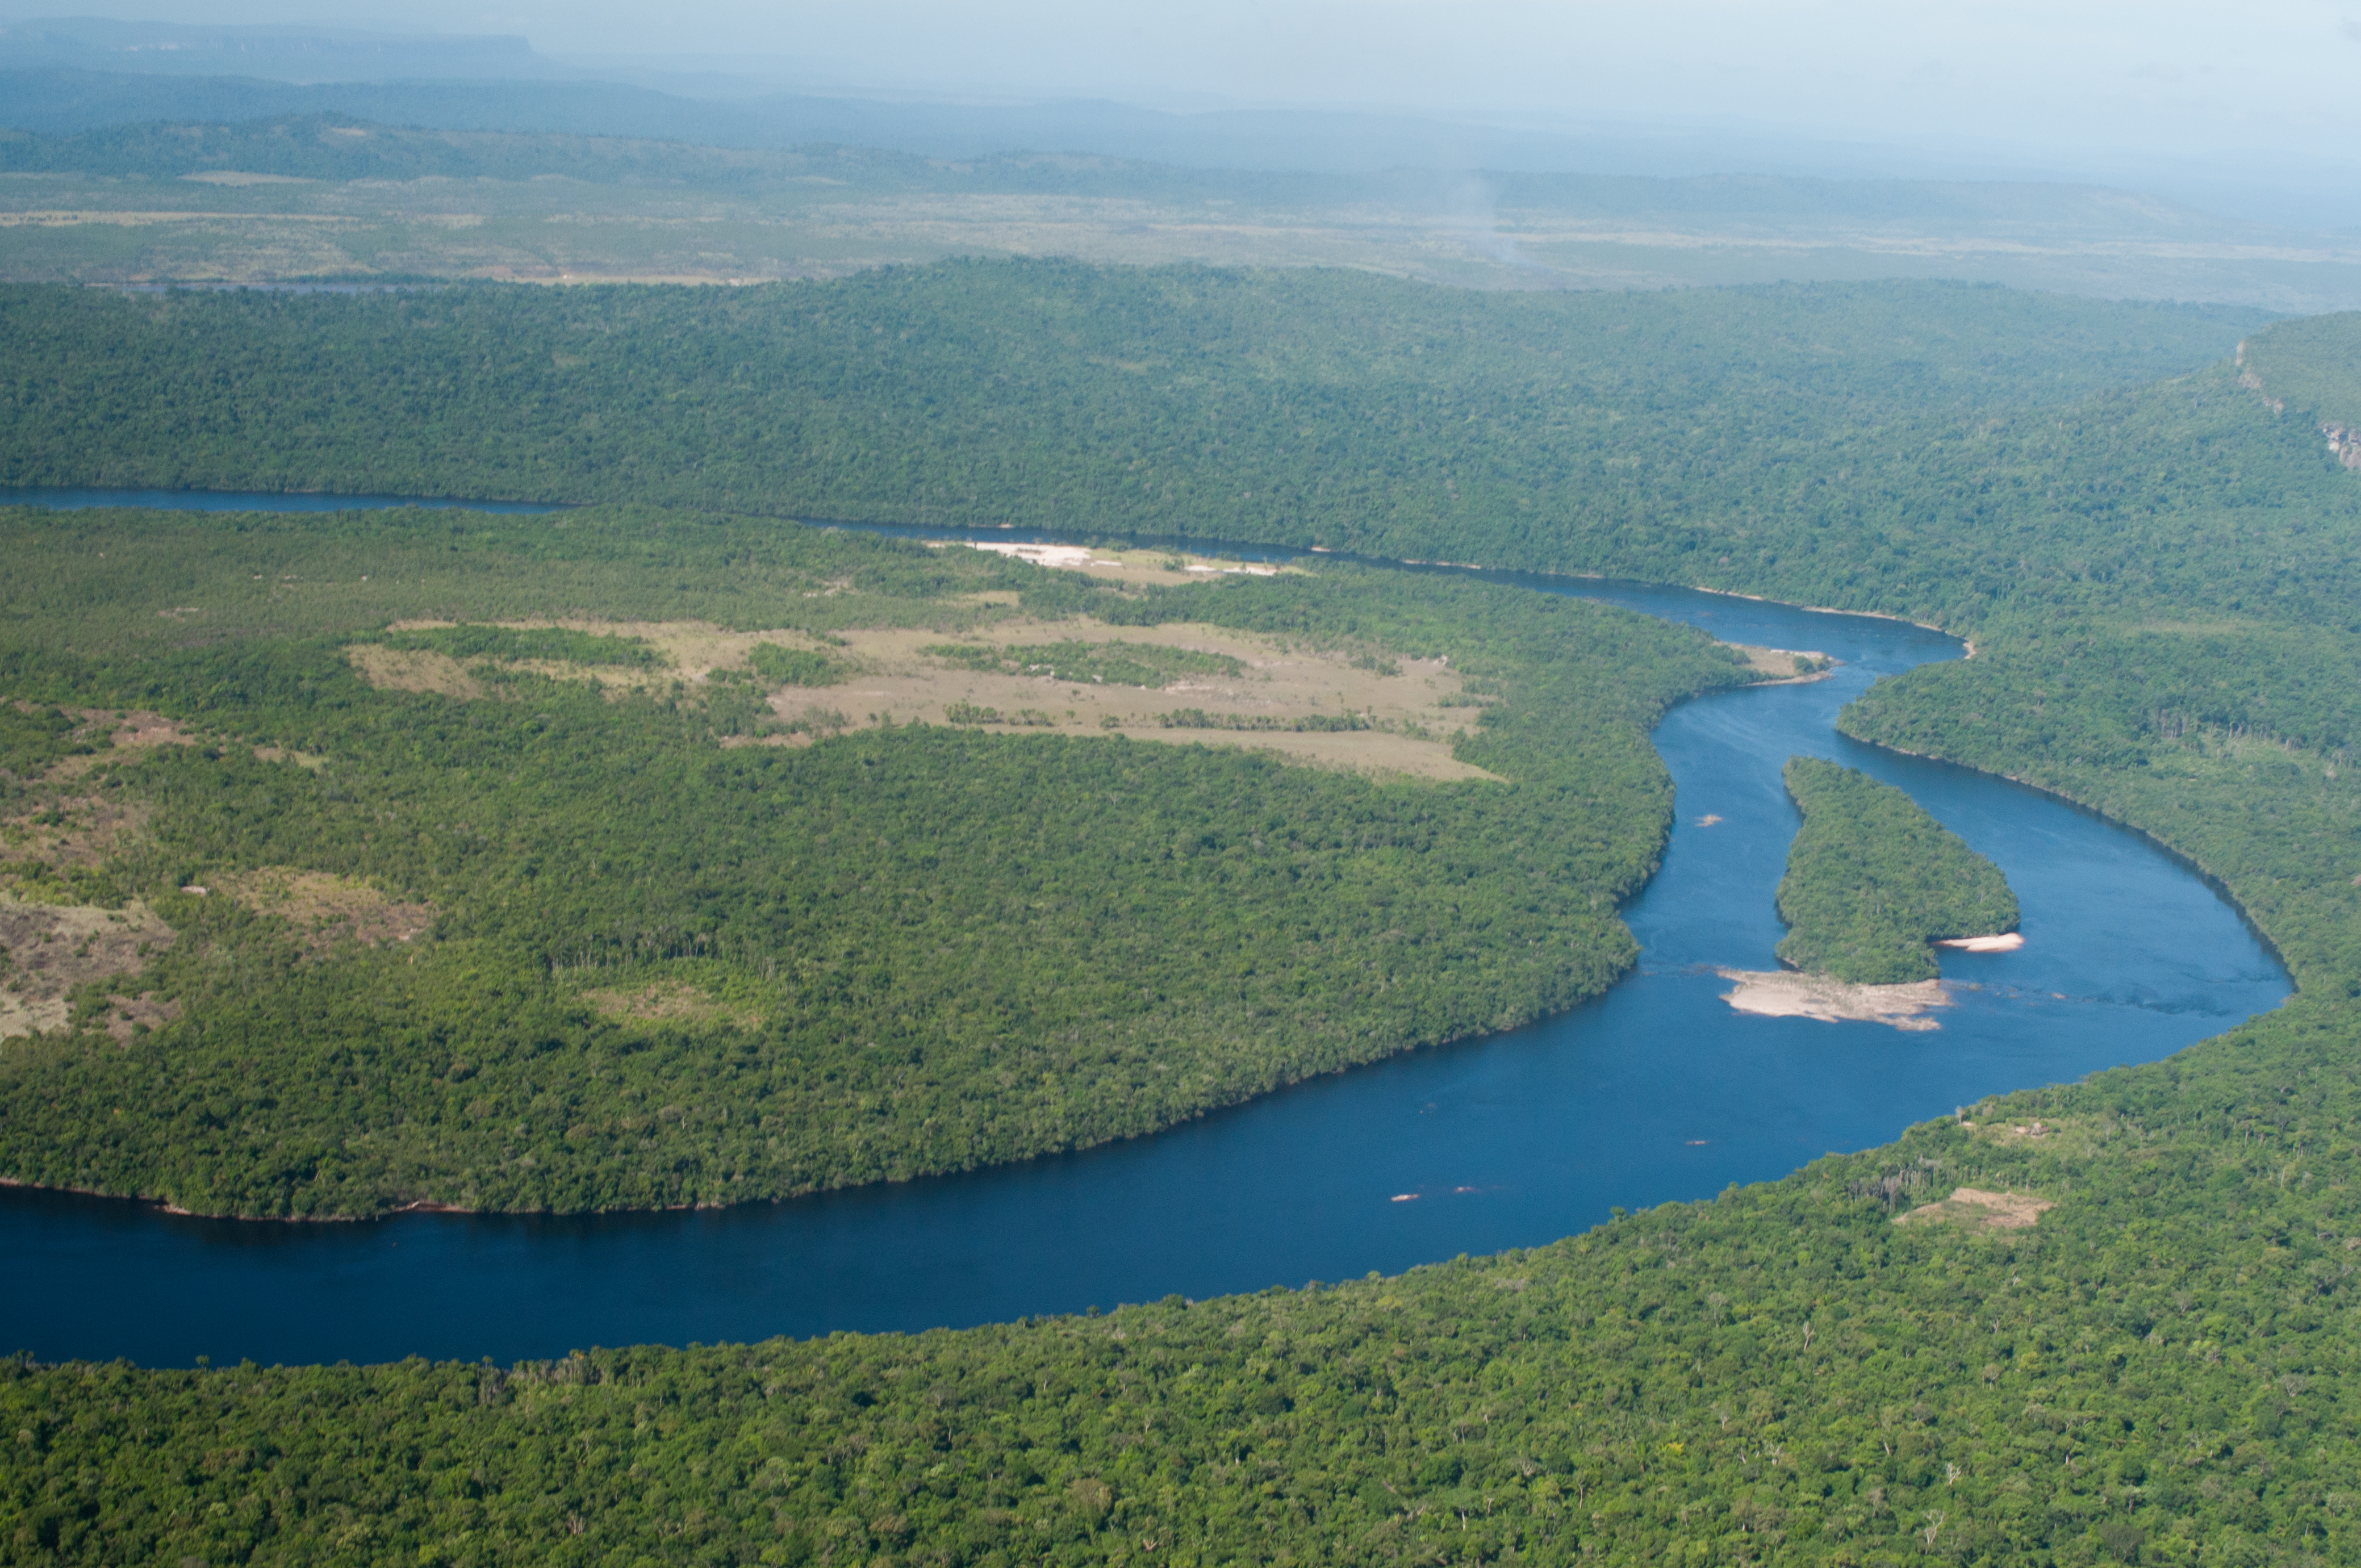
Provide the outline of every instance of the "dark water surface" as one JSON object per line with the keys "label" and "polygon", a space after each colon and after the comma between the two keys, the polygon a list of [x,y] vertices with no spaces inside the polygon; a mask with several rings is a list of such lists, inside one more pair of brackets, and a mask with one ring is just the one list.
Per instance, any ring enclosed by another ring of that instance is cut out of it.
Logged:
{"label": "dark water surface", "polygon": [[[1641,970],[1590,1004],[1519,1031],[1325,1078],[1148,1139],[985,1172],[719,1212],[579,1219],[416,1216],[363,1224],[306,1226],[194,1220],[122,1201],[0,1190],[1,1349],[148,1363],[374,1361],[407,1355],[515,1360],[598,1344],[735,1341],[840,1330],[911,1330],[1345,1277],[1555,1239],[1631,1209],[1780,1176],[1826,1151],[1868,1147],[1981,1095],[2158,1058],[2278,1003],[2290,988],[2282,968],[2239,916],[2193,873],[2140,837],[2007,782],[1860,747],[1833,733],[1835,713],[1875,678],[1960,652],[1954,640],[1896,622],[1812,612],[1696,592],[1554,578],[1517,579],[1701,625],[1726,640],[1826,652],[1844,662],[1828,681],[1717,695],[1675,708],[1654,737],[1678,786],[1678,820],[1662,872],[1625,912],[1644,949]],[[2026,947],[2012,954],[1944,956],[1956,1001],[1935,1033],[1740,1015],[1719,999],[1730,985],[1703,966],[1774,967],[1773,894],[1796,820],[1778,774],[1795,752],[1830,756],[1899,785],[2004,870],[2022,900]]]}

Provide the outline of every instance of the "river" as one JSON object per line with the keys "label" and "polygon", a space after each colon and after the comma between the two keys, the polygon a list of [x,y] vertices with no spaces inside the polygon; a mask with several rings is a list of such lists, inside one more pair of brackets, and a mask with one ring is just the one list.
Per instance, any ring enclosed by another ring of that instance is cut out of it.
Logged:
{"label": "river", "polygon": [[[1677,821],[1660,872],[1624,912],[1644,951],[1639,970],[1594,1002],[1532,1026],[1315,1080],[1146,1139],[977,1173],[721,1211],[583,1218],[410,1215],[374,1223],[308,1225],[197,1220],[121,1201],[0,1190],[0,1247],[12,1278],[0,1301],[0,1350],[160,1364],[553,1356],[578,1347],[930,1328],[1340,1278],[1554,1240],[1633,1209],[1782,1176],[1826,1151],[1869,1147],[1980,1096],[2161,1058],[2280,1002],[2290,981],[2265,943],[2204,881],[2140,836],[2006,781],[1856,745],[1833,731],[1838,709],[1877,678],[1962,652],[1955,640],[1901,623],[1646,586],[1489,575],[1696,624],[1729,641],[1826,652],[1842,662],[1828,680],[1718,694],[1675,707],[1654,735],[1677,785]],[[2021,899],[2026,946],[2014,953],[1944,955],[1955,1002],[1934,1032],[1736,1014],[1709,967],[1774,968],[1773,894],[1797,819],[1778,775],[1796,752],[1832,757],[1896,784],[2004,870]]]}

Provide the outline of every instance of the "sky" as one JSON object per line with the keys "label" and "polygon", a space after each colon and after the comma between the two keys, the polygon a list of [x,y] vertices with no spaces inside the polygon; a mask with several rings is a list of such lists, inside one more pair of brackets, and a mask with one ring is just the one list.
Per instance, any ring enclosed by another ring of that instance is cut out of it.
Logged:
{"label": "sky", "polygon": [[2361,0],[2063,1],[1916,5],[1883,0],[408,0],[397,10],[379,0],[21,0],[0,13],[522,34],[543,53],[657,68],[724,69],[798,86],[990,96],[1094,96],[1170,107],[1235,104],[1376,108],[1573,126],[1752,125],[1851,139],[2118,149],[2221,159],[2271,148],[2309,159],[2361,161]]}

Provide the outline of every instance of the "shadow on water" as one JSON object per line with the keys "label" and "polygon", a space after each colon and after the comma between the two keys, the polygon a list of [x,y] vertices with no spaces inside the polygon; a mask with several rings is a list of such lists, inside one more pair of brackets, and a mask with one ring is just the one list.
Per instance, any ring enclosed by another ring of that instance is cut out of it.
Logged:
{"label": "shadow on water", "polygon": [[[1640,970],[1595,1002],[1527,1028],[1321,1079],[1145,1139],[1014,1167],[724,1211],[583,1218],[413,1216],[365,1224],[304,1226],[192,1220],[116,1201],[0,1191],[0,1233],[14,1280],[0,1308],[0,1342],[48,1357],[121,1355],[157,1365],[249,1357],[263,1362],[545,1356],[596,1343],[706,1342],[953,1325],[1340,1277],[1553,1240],[1631,1209],[1780,1176],[1826,1151],[1868,1147],[1981,1095],[2164,1057],[2282,1000],[2286,974],[2240,915],[2193,872],[2137,834],[2004,780],[1855,745],[1831,729],[1840,706],[1881,676],[1960,652],[1954,640],[1907,624],[1642,585],[1492,575],[1694,623],[1727,640],[1830,653],[1842,662],[1829,679],[1704,696],[1673,709],[1654,737],[1677,784],[1678,819],[1660,872],[1624,912],[1644,949]],[[1831,756],[1899,785],[2005,872],[2022,899],[2026,946],[2013,953],[1944,957],[1956,1001],[1932,1033],[1735,1014],[1711,966],[1769,969],[1780,930],[1771,900],[1796,821],[1778,773],[1795,752]]]}

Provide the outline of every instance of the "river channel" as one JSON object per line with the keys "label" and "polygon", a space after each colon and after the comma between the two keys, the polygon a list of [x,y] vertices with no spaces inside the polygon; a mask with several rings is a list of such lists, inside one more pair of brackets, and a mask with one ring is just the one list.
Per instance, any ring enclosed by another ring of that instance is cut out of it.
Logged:
{"label": "river channel", "polygon": [[[1659,587],[1489,575],[1694,624],[1729,641],[1823,652],[1841,661],[1829,679],[1715,695],[1675,707],[1653,737],[1677,784],[1677,821],[1660,872],[1623,912],[1644,949],[1640,970],[1594,1002],[1532,1026],[1315,1080],[1147,1139],[978,1173],[721,1211],[582,1218],[411,1215],[373,1223],[303,1225],[197,1220],[125,1201],[0,1190],[1,1350],[161,1364],[551,1356],[579,1347],[930,1328],[1340,1278],[1553,1240],[1631,1210],[1784,1175],[1825,1152],[1869,1147],[1980,1096],[2161,1058],[2280,1002],[2290,981],[2262,940],[2203,880],[2140,836],[2006,781],[1853,744],[1833,730],[1838,710],[1878,678],[1962,652],[1955,640],[1909,625]],[[1792,753],[1828,756],[1896,784],[2004,870],[2021,899],[2026,946],[2015,952],[1944,956],[1953,1002],[1933,1032],[1738,1014],[1711,966],[1773,969],[1773,893],[1797,819],[1778,776]]]}

